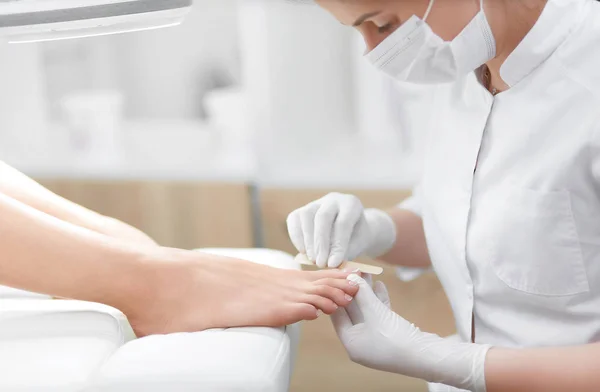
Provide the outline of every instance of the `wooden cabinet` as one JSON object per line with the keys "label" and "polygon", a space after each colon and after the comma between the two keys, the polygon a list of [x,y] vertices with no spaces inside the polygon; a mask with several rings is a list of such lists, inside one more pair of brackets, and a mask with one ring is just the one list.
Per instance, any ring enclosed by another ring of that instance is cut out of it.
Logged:
{"label": "wooden cabinet", "polygon": [[122,220],[144,231],[162,245],[188,249],[202,247],[253,247],[252,215],[249,188],[246,184],[233,184],[181,182],[134,181],[47,180],[43,178],[40,183],[60,195],[95,211]]}
{"label": "wooden cabinet", "polygon": [[[351,363],[336,336],[327,317],[323,317],[313,322],[304,323],[298,358],[292,381],[291,392],[308,392],[319,390],[418,392],[427,390],[424,382],[397,375],[374,371]],[[435,274],[430,272],[411,282],[402,282],[396,277],[394,269],[384,265],[385,271],[380,278],[388,287],[394,310],[424,330],[446,336],[454,333],[455,329],[451,310],[444,292]],[[263,233],[266,247],[283,250],[295,254],[287,233],[286,220],[290,212],[330,192],[329,190],[262,189],[260,198]],[[357,195],[366,207],[387,208],[394,206],[409,196],[410,192],[390,190],[345,190],[345,192]]]}

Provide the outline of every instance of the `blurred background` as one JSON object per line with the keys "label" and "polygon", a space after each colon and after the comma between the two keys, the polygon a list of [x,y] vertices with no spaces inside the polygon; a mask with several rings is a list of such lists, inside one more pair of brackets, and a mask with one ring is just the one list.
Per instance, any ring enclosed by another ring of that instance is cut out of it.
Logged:
{"label": "blurred background", "polygon": [[[403,200],[418,179],[429,106],[434,98],[428,91],[409,85],[399,85],[376,71],[363,59],[364,45],[358,35],[315,6],[294,4],[281,0],[196,0],[191,14],[181,27],[95,38],[24,45],[0,45],[0,158],[54,191],[89,208],[123,220],[147,232],[162,245],[186,248],[213,247],[266,247],[293,252],[284,223],[289,212],[333,190],[358,194],[366,206],[387,208]],[[326,319],[306,324],[291,391],[335,390],[424,391],[422,382],[364,369],[349,362]],[[387,271],[383,279],[389,284],[396,311],[426,330],[446,335],[454,332],[451,313],[439,283],[431,272],[409,282],[401,282],[393,271]]]}

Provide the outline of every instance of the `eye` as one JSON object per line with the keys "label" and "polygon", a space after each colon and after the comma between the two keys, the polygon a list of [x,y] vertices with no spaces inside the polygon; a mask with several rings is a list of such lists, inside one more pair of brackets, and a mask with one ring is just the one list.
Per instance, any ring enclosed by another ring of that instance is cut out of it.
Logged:
{"label": "eye", "polygon": [[384,34],[388,32],[393,28],[394,24],[392,23],[388,23],[388,24],[378,27],[378,33],[380,34]]}

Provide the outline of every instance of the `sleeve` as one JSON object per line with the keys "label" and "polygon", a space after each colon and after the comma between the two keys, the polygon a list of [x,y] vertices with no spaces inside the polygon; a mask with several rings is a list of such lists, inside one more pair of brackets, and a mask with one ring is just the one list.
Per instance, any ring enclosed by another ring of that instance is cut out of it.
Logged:
{"label": "sleeve", "polygon": [[[410,211],[417,215],[421,217],[423,216],[422,211],[422,207],[420,187],[418,186],[413,189],[413,194],[408,198],[396,206],[399,208]],[[400,267],[396,267],[396,274],[399,279],[404,282],[408,282],[412,281],[416,279],[431,269],[431,268],[424,269],[416,268]]]}

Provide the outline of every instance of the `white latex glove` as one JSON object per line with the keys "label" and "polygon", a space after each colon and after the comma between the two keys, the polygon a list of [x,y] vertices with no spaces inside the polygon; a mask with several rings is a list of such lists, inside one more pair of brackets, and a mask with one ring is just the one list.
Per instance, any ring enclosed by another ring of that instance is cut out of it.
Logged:
{"label": "white latex glove", "polygon": [[485,392],[484,362],[489,346],[476,344],[457,342],[442,338],[436,335],[423,332],[391,310],[389,296],[385,285],[381,282],[376,282],[374,291],[364,279],[352,274],[348,279],[359,284],[359,291],[351,305],[345,309],[341,308],[331,317],[336,331],[352,361],[370,368],[404,375],[471,391]]}
{"label": "white latex glove", "polygon": [[374,258],[382,255],[392,248],[396,240],[396,231],[395,224],[390,216],[381,210],[373,209],[364,209],[361,202],[356,196],[336,193],[331,193],[322,198],[294,211],[288,216],[287,223],[289,234],[292,242],[299,252],[306,254],[309,260],[314,261],[321,268],[327,267],[336,268],[344,261],[351,261],[361,255],[366,255]]}

